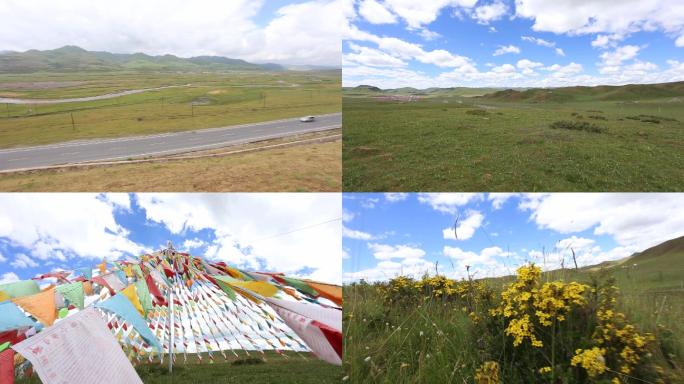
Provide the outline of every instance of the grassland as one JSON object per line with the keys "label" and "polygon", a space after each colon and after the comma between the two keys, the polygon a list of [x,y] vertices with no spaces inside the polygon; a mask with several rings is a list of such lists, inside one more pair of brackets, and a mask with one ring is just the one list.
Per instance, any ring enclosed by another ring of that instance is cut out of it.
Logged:
{"label": "grassland", "polygon": [[56,99],[86,97],[129,90],[174,85],[178,87],[127,95],[111,99],[57,104],[0,104],[0,148],[37,145],[73,140],[96,138],[106,138],[179,131],[273,120],[304,115],[340,112],[340,71],[250,71],[197,72],[117,71],[11,74],[0,74],[0,97],[27,99]]}
{"label": "grassland", "polygon": [[[214,191],[339,191],[341,187],[341,143],[338,139],[333,141],[281,147],[264,150],[215,157],[157,162],[114,165],[101,165],[0,174],[0,190],[7,191]],[[293,141],[308,140],[335,135],[335,131],[328,133],[321,133],[228,148],[230,152],[283,144]],[[216,155],[222,151],[211,151]]]}
{"label": "grassland", "polygon": [[[513,91],[489,97],[464,97],[462,90],[428,94],[412,102],[381,101],[374,96],[389,94],[366,89],[346,89],[343,98],[343,161],[344,171],[343,188],[347,191],[439,191],[448,190],[471,191],[681,191],[684,183],[684,141],[681,136],[684,129],[684,98],[672,97],[671,93],[608,89],[575,91],[568,95]],[[646,99],[636,99],[641,92]],[[553,126],[558,120],[567,123]],[[599,97],[591,92],[602,92]]]}
{"label": "grassland", "polygon": [[[286,353],[288,357],[284,358],[272,352],[266,352],[267,362],[254,358],[243,358],[225,362],[220,358],[210,365],[205,355],[202,364],[195,358],[188,356],[188,364],[182,364],[182,357],[178,356],[171,375],[168,371],[166,359],[163,365],[157,363],[137,365],[136,370],[145,384],[184,384],[197,383],[220,384],[237,383],[241,384],[262,383],[299,383],[324,384],[340,382],[343,375],[342,368],[324,362],[307,353],[298,354]],[[41,381],[34,375],[31,379],[16,380],[18,384],[37,384]]]}
{"label": "grassland", "polygon": [[[461,306],[471,304],[427,297],[418,303],[397,301],[392,305],[387,305],[382,293],[386,283],[356,283],[344,287],[345,303],[345,371],[353,383],[488,383],[474,379],[476,371],[484,361],[498,361],[500,380],[490,382],[513,383],[537,382],[574,383],[580,382],[609,383],[606,379],[582,378],[579,368],[571,367],[566,371],[555,371],[555,380],[529,369],[535,362],[527,360],[531,356],[530,347],[512,347],[512,336],[505,336],[501,329],[496,336],[479,328],[475,320]],[[651,343],[644,358],[659,367],[648,377],[633,372],[629,375],[617,375],[621,383],[681,383],[684,370],[684,301],[684,238],[679,238],[644,252],[620,263],[614,263],[575,271],[567,269],[542,274],[542,281],[575,281],[591,285],[593,281],[607,281],[611,276],[619,290],[617,309],[625,314],[640,332],[649,332],[655,335],[655,341]],[[515,279],[511,276],[477,281],[492,290],[497,301],[506,285]],[[566,322],[559,323],[559,327],[582,327],[584,324],[573,324],[571,316]],[[570,357],[576,352],[572,349],[562,362],[555,362],[568,368]],[[572,341],[566,338],[556,342],[566,350]],[[586,324],[587,337],[591,337],[595,324]],[[536,368],[550,363],[537,354],[541,363]],[[486,348],[491,343],[499,343],[500,348]],[[549,353],[548,338],[543,350]]]}

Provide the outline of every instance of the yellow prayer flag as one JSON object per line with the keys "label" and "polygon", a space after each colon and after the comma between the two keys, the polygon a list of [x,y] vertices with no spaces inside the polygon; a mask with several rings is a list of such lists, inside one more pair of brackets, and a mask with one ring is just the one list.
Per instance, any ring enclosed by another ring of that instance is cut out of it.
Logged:
{"label": "yellow prayer flag", "polygon": [[138,312],[145,318],[145,314],[142,305],[138,297],[136,292],[136,288],[134,284],[130,284],[127,288],[119,292],[128,298]]}

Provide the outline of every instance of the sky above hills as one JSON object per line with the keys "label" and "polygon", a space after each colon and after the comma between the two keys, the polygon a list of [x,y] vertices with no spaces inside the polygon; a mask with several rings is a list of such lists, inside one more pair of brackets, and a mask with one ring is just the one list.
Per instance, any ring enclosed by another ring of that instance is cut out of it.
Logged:
{"label": "sky above hills", "polygon": [[193,1],[171,0],[102,0],[94,2],[89,0],[0,0],[0,51],[23,51],[31,49],[47,50],[69,45],[76,45],[88,50],[128,53],[142,52],[152,55],[171,54],[182,57],[212,55],[243,59],[255,63],[270,62],[284,64],[340,66],[341,27],[344,23],[342,0],[229,0],[199,0]]}
{"label": "sky above hills", "polygon": [[343,281],[348,282],[364,279],[369,281],[386,280],[401,274],[419,278],[426,272],[434,275],[436,267],[440,273],[459,279],[466,276],[466,264],[478,278],[512,274],[522,263],[533,262],[548,270],[562,267],[574,267],[572,256],[574,250],[579,266],[597,264],[604,261],[619,259],[684,234],[684,200],[680,194],[642,194],[580,193],[576,194],[442,193],[420,194],[389,193],[385,194],[343,194],[343,240]]}
{"label": "sky above hills", "polygon": [[548,87],[557,86],[667,82],[684,80],[684,3],[680,0],[626,0],[616,1],[594,0],[440,0],[418,1],[394,0],[360,0],[346,7],[348,16],[343,47],[343,85],[348,86],[368,84],[386,88],[413,87],[417,88],[462,86],[479,87]]}
{"label": "sky above hills", "polygon": [[120,194],[70,194],[64,193],[12,194],[0,194],[0,276],[0,283],[29,278],[58,269],[68,270],[97,265],[105,257],[109,260],[122,260],[165,248],[168,241],[172,241],[176,249],[217,261],[222,261],[249,270],[264,270],[336,283],[341,280],[341,198],[339,194],[289,194],[285,193],[263,194]]}

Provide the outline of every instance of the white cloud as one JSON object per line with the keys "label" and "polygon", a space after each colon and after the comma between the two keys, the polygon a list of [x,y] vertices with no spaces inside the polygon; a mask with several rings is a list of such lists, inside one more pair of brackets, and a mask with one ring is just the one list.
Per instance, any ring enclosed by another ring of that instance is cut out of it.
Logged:
{"label": "white cloud", "polygon": [[205,257],[221,260],[251,269],[258,268],[260,263],[264,263],[267,269],[293,274],[305,268],[314,270],[301,276],[324,281],[339,282],[341,274],[342,244],[342,225],[338,219],[342,217],[341,198],[340,194],[312,193],[303,194],[291,193],[280,193],[182,194],[137,194],[138,203],[145,211],[148,219],[162,224],[173,233],[182,233],[186,230],[198,231],[205,229],[212,230],[217,238],[207,248]]}
{"label": "white cloud", "polygon": [[374,257],[379,260],[404,259],[416,259],[421,258],[426,254],[424,250],[410,245],[392,245],[373,243],[369,243],[368,246],[372,252]]}
{"label": "white cloud", "polygon": [[187,239],[182,243],[183,248],[187,250],[200,248],[206,245],[206,242],[201,240],[197,238],[193,239]]}
{"label": "white cloud", "polygon": [[[92,259],[100,259],[105,256],[112,259],[127,255],[138,255],[146,251],[145,247],[130,240],[127,231],[116,223],[113,212],[129,197],[125,194],[113,195],[103,199],[99,194],[11,194],[0,194],[0,236],[8,239],[12,245],[23,247],[29,250],[29,257],[41,260],[55,259],[63,260],[67,257],[80,257]],[[119,202],[115,207],[114,200]]]}
{"label": "white cloud", "polygon": [[400,59],[383,52],[379,50],[350,43],[350,49],[354,51],[354,53],[349,53],[344,56],[344,59],[353,62],[364,65],[382,67],[402,67],[407,65],[407,63]]}
{"label": "white cloud", "polygon": [[560,56],[565,56],[565,55],[564,51],[560,48],[556,47],[556,43],[555,42],[551,42],[540,38],[529,36],[521,36],[521,39],[524,41],[530,42],[540,46],[543,46],[549,48],[553,48],[555,53]]}
{"label": "white cloud", "polygon": [[570,234],[592,229],[594,236],[606,235],[611,237],[628,252],[638,251],[684,234],[684,199],[681,194],[653,193],[642,194],[626,193],[580,193],[575,194],[526,195],[521,202],[520,209],[531,211],[531,218],[539,227],[565,234]]}
{"label": "white cloud", "polygon": [[359,6],[359,14],[370,23],[375,24],[389,24],[396,23],[397,20],[395,15],[390,12],[387,8],[375,0],[363,0]]}
{"label": "white cloud", "polygon": [[488,24],[489,22],[498,20],[502,18],[507,12],[507,8],[506,4],[501,1],[497,0],[492,3],[476,7],[473,12],[472,16],[478,23],[483,24]]}
{"label": "white cloud", "polygon": [[645,31],[661,30],[674,37],[679,36],[684,28],[684,4],[679,0],[668,0],[650,1],[632,0],[613,2],[601,0],[585,0],[580,7],[575,0],[560,0],[551,2],[543,0],[517,0],[516,5],[516,16],[534,19],[533,30],[540,31],[574,34],[591,34],[595,33],[612,34],[623,34]]}
{"label": "white cloud", "polygon": [[510,272],[505,269],[505,258],[510,257],[515,257],[515,254],[505,251],[499,247],[495,246],[482,249],[479,253],[463,250],[457,247],[443,246],[443,255],[449,258],[456,263],[454,272],[456,276],[464,277],[466,274],[467,267],[469,267],[471,275],[479,275],[476,277],[499,276]]}
{"label": "white cloud", "polygon": [[[486,199],[492,203],[492,208],[495,210],[502,208],[503,204],[511,198],[520,195],[517,193],[489,193]],[[520,62],[517,63],[520,64]]]}
{"label": "white cloud", "polygon": [[366,241],[373,240],[375,237],[369,233],[357,230],[350,229],[345,226],[343,226],[342,235],[347,238],[358,240],[362,240]]}
{"label": "white cloud", "polygon": [[455,233],[453,227],[450,227],[443,229],[443,238],[451,240],[468,240],[473,236],[475,232],[482,224],[484,219],[484,215],[477,211],[469,211],[468,216],[458,221]]}
{"label": "white cloud", "polygon": [[37,267],[38,263],[26,255],[22,253],[20,253],[15,256],[15,260],[9,264],[15,268],[27,268],[32,267],[30,268]]}
{"label": "white cloud", "polygon": [[462,7],[469,8],[474,6],[477,0],[438,0],[424,1],[402,0],[385,0],[385,6],[395,14],[402,18],[411,29],[419,29],[433,22],[438,16],[443,8],[448,7]]}
{"label": "white cloud", "polygon": [[427,204],[433,209],[440,212],[454,215],[460,207],[472,202],[481,201],[484,197],[478,193],[420,193],[417,198],[420,203]]}
{"label": "white cloud", "polygon": [[406,200],[408,197],[408,193],[385,193],[384,195],[386,200],[389,202],[397,202]]}
{"label": "white cloud", "polygon": [[0,263],[2,263],[8,260],[6,259],[8,258],[4,257],[1,253],[0,255]]}
{"label": "white cloud", "polygon": [[8,272],[1,275],[0,280],[0,284],[5,284],[19,281],[20,279],[16,273],[12,272]]}
{"label": "white cloud", "polygon": [[346,223],[352,221],[355,216],[355,214],[345,209],[343,209],[342,216],[342,221]]}
{"label": "white cloud", "polygon": [[600,57],[602,60],[602,64],[606,66],[614,66],[621,65],[625,61],[631,60],[637,56],[641,48],[639,46],[631,45],[624,46],[618,47],[614,50],[609,52],[605,52],[600,55]]}
{"label": "white cloud", "polygon": [[510,53],[514,54],[518,54],[520,53],[520,49],[516,46],[512,45],[507,45],[509,46],[499,46],[499,47],[493,54],[493,56],[498,56]]}
{"label": "white cloud", "polygon": [[421,28],[418,33],[424,40],[431,41],[441,37],[439,33],[432,31],[426,28]]}
{"label": "white cloud", "polygon": [[276,62],[296,64],[340,65],[341,30],[337,26],[341,26],[353,11],[353,5],[347,0],[317,0],[285,5],[276,10],[273,18],[262,26],[260,20],[264,0],[233,0],[228,2],[219,0],[201,0],[190,2],[179,0],[150,0],[142,2],[133,0],[103,1],[74,0],[59,3],[49,0],[15,1],[10,0],[0,3],[0,13],[3,17],[0,27],[0,46],[8,50],[51,49],[66,45],[78,45],[86,49],[126,53],[143,52],[151,54],[173,54],[184,57],[203,55],[217,55],[259,62]]}

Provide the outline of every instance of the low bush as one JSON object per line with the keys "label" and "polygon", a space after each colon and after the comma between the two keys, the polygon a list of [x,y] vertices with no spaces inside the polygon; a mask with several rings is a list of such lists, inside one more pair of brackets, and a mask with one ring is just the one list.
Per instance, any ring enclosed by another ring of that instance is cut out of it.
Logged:
{"label": "low bush", "polygon": [[608,130],[604,127],[602,127],[592,123],[587,122],[571,121],[562,120],[560,121],[556,121],[550,124],[550,128],[557,129],[576,130],[589,132],[596,133],[604,133]]}

